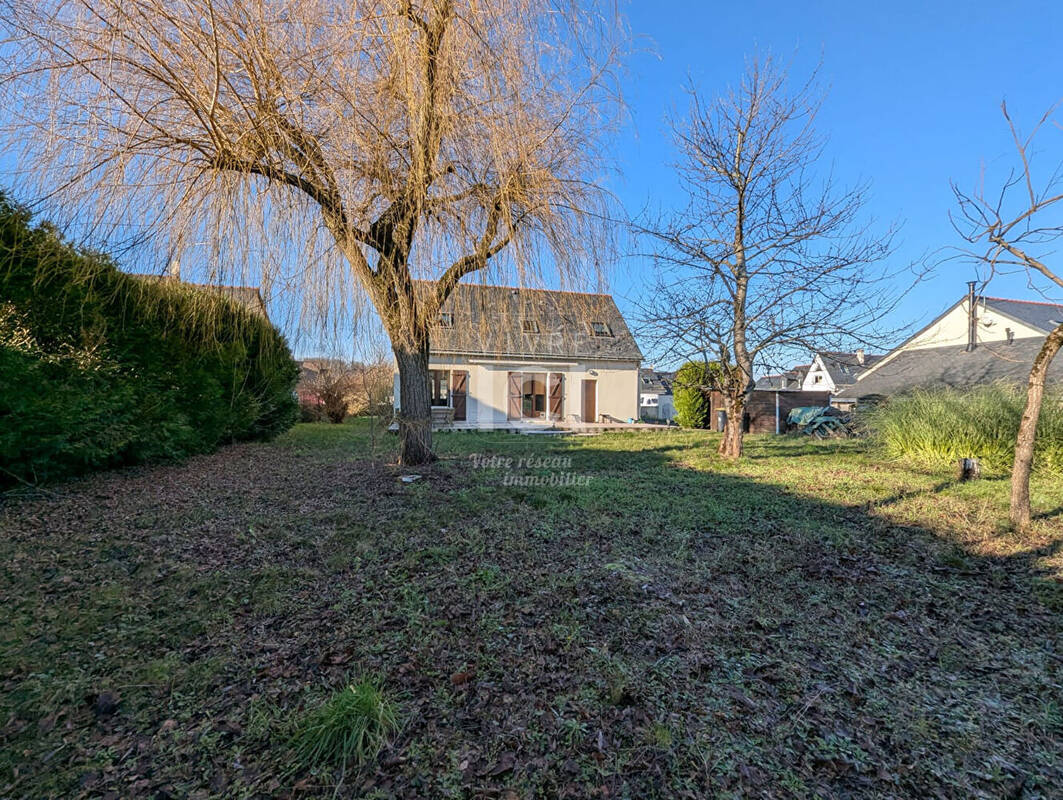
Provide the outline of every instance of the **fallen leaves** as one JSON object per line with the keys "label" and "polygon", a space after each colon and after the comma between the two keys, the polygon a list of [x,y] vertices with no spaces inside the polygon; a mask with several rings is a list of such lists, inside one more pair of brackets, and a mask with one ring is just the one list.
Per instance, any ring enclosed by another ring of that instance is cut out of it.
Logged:
{"label": "fallen leaves", "polygon": [[[333,794],[340,774],[287,774],[286,744],[291,722],[354,674],[377,674],[394,694],[405,725],[377,763],[344,779],[343,791],[387,798],[693,798],[717,795],[777,797],[783,780],[797,796],[1002,796],[1016,786],[1033,795],[1063,781],[1063,731],[1052,711],[1059,684],[1061,622],[1030,591],[1030,565],[965,555],[971,568],[937,570],[936,537],[923,529],[894,528],[817,496],[779,495],[771,485],[728,473],[675,468],[665,457],[633,440],[610,452],[603,436],[575,451],[596,459],[596,490],[561,503],[548,492],[508,492],[462,470],[463,459],[442,460],[413,488],[403,487],[400,468],[379,461],[351,459],[351,446],[305,454],[286,444],[240,446],[178,466],[136,469],[72,482],[50,496],[0,508],[5,588],[19,640],[5,643],[0,678],[4,747],[20,755],[3,796],[191,797],[303,797]],[[837,454],[802,466],[812,474]]]}

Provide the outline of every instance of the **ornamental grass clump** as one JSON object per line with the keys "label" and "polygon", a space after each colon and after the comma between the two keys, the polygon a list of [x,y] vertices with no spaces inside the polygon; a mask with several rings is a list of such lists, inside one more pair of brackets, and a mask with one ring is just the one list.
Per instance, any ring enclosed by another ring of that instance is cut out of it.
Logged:
{"label": "ornamental grass clump", "polygon": [[[1012,464],[1016,437],[1025,402],[1025,392],[1022,386],[998,383],[966,390],[946,389],[915,390],[890,399],[874,408],[861,411],[860,415],[871,436],[880,443],[888,456],[931,468],[953,467],[959,458],[978,458],[984,467],[994,472],[1007,472]],[[1063,389],[1053,386],[1046,393],[1038,425],[1035,470],[1045,472],[1063,472]]]}
{"label": "ornamental grass clump", "polygon": [[377,684],[370,680],[363,680],[348,686],[331,696],[324,704],[310,712],[299,727],[295,736],[295,749],[298,760],[304,767],[338,766],[345,770],[351,764],[359,766],[376,758],[397,728],[397,716],[394,706]]}

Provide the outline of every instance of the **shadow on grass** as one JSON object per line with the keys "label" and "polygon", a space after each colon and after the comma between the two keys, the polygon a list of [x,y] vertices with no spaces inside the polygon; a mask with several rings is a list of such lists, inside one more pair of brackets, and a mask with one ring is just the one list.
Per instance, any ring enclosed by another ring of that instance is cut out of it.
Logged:
{"label": "shadow on grass", "polygon": [[1054,509],[1033,515],[1035,519],[1045,520],[1063,516],[1063,505],[1062,505]]}

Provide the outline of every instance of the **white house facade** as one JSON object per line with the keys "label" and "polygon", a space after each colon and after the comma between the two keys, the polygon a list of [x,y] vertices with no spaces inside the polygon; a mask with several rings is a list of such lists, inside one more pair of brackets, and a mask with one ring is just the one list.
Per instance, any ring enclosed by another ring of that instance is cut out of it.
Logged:
{"label": "white house facade", "polygon": [[[639,366],[643,357],[613,299],[607,295],[475,285],[458,285],[447,300],[430,335],[430,385],[433,416],[437,424],[488,429],[532,425],[637,421],[639,414]],[[396,373],[395,404],[397,409],[401,401]]]}
{"label": "white house facade", "polygon": [[816,353],[803,378],[801,391],[829,392],[835,394],[856,381],[860,375],[872,367],[883,356],[866,354],[862,349],[851,352],[833,352],[827,351]]}

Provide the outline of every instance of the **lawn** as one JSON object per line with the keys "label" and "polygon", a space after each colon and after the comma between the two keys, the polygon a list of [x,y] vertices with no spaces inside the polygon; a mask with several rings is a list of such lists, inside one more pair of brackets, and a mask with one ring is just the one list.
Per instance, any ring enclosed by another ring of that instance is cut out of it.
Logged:
{"label": "lawn", "polygon": [[[628,434],[558,438],[484,434],[439,434],[440,461],[408,484],[392,463],[395,441],[358,424],[302,425],[270,444],[244,444],[185,462],[95,475],[38,492],[9,495],[0,506],[0,548],[6,621],[0,634],[0,797],[329,797],[400,798],[1059,797],[1063,789],[1063,479],[1046,475],[1035,481],[1036,529],[1021,539],[1005,530],[1007,483],[1000,476],[960,485],[949,476],[886,462],[865,444],[754,436],[740,465],[717,460],[712,433]],[[340,766],[307,767],[299,734],[336,692],[367,679],[395,712],[396,727],[377,757]]]}

